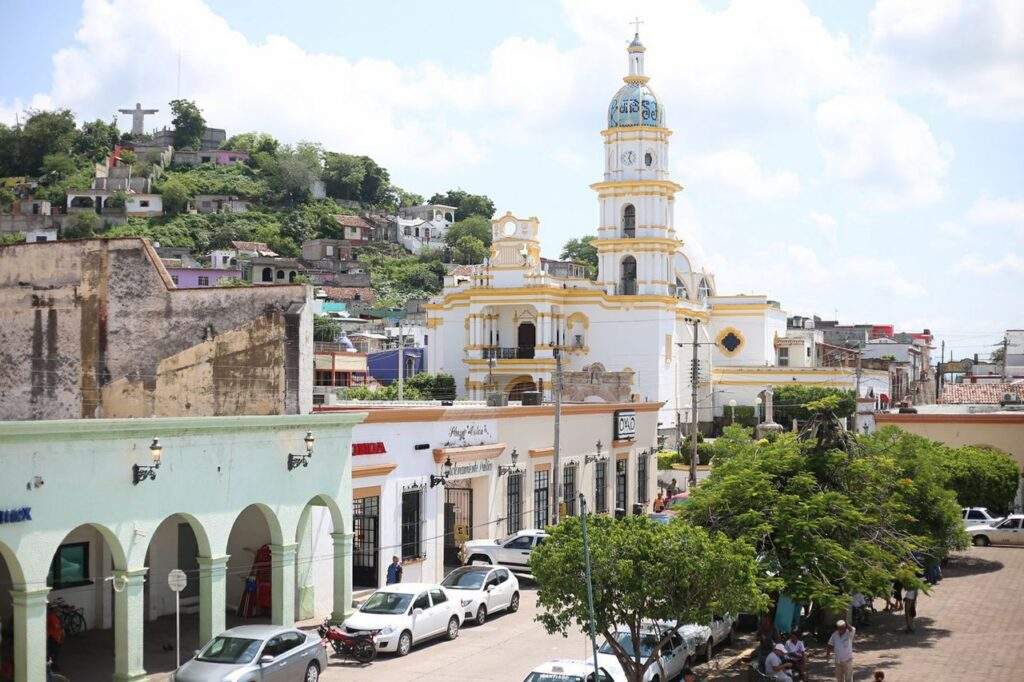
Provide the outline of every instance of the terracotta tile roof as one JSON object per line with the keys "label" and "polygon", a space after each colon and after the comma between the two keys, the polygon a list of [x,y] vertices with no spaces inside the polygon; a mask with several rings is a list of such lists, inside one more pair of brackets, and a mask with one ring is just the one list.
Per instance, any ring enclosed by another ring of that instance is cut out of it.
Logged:
{"label": "terracotta tile roof", "polygon": [[458,265],[447,270],[449,275],[460,276],[471,276],[479,272],[481,269],[481,265]]}
{"label": "terracotta tile roof", "polygon": [[334,300],[345,301],[358,300],[373,304],[376,300],[376,294],[371,287],[323,287],[324,297]]}
{"label": "terracotta tile roof", "polygon": [[372,230],[373,226],[362,217],[353,215],[344,215],[338,214],[333,217],[340,225],[352,227],[356,227],[368,230]]}
{"label": "terracotta tile roof", "polygon": [[938,398],[938,403],[947,404],[999,404],[1006,393],[1017,395],[1019,399],[1024,400],[1024,382],[1011,383],[963,384],[949,384],[945,386],[942,395]]}

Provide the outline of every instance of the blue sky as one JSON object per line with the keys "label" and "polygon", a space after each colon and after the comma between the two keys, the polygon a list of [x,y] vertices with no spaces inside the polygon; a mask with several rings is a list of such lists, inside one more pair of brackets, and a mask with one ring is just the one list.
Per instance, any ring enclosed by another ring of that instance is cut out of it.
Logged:
{"label": "blue sky", "polygon": [[593,232],[598,208],[589,184],[601,178],[601,130],[608,101],[621,82],[633,14],[640,15],[651,84],[665,108],[672,136],[672,174],[683,186],[675,222],[699,261],[715,273],[719,293],[767,293],[791,312],[917,329],[930,326],[955,354],[986,353],[1005,328],[1024,326],[1024,4],[1011,0],[745,1],[601,2],[325,2],[92,0],[42,3],[5,0],[0,57],[9,67],[0,72],[0,121],[30,107],[70,106],[80,117],[104,117],[136,101],[162,110],[149,125],[166,124],[166,104],[178,91],[177,62],[181,53],[180,95],[197,100],[209,123],[236,132],[265,129],[285,141],[316,140],[333,150],[369,154],[388,167],[396,184],[424,195],[456,186],[492,196],[499,211],[540,217],[545,255],[556,256],[564,240]]}

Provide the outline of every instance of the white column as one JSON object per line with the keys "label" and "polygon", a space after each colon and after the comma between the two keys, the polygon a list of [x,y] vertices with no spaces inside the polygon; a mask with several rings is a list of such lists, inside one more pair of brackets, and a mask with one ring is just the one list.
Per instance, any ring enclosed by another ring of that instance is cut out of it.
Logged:
{"label": "white column", "polygon": [[14,586],[9,593],[13,603],[14,656],[15,682],[33,682],[46,679],[46,607],[49,588],[44,588],[33,590],[24,590]]}
{"label": "white column", "polygon": [[288,627],[294,625],[295,587],[295,563],[297,548],[296,544],[292,543],[287,545],[270,544],[272,571],[272,583],[271,587],[272,601],[272,624]]}
{"label": "white column", "polygon": [[115,666],[114,681],[125,682],[147,679],[143,664],[144,584],[148,568],[132,570],[114,570],[113,575],[115,586],[125,585],[120,589],[114,591]]}
{"label": "white column", "polygon": [[333,542],[333,606],[331,620],[337,623],[341,623],[353,612],[352,601],[353,533],[335,532],[330,534]]}
{"label": "white column", "polygon": [[199,639],[201,647],[210,641],[213,637],[226,629],[226,570],[228,554],[210,557],[197,556],[197,560],[199,568],[199,595],[200,605]]}

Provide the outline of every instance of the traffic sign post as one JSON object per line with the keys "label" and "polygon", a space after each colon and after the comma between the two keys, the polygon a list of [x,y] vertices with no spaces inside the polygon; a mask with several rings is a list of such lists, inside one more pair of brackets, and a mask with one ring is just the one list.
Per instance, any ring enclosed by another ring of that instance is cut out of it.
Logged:
{"label": "traffic sign post", "polygon": [[175,593],[176,615],[176,644],[175,648],[176,658],[176,671],[180,664],[180,593],[184,590],[187,585],[187,576],[185,572],[179,569],[174,569],[169,572],[167,581],[170,589]]}

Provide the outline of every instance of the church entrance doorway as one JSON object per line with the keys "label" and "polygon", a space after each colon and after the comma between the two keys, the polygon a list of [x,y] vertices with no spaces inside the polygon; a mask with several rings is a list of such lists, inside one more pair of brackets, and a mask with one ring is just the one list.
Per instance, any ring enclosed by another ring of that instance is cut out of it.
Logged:
{"label": "church entrance doorway", "polygon": [[512,381],[508,386],[508,401],[522,401],[524,393],[537,391],[537,385],[532,379],[524,377]]}
{"label": "church entrance doorway", "polygon": [[517,346],[518,346],[517,357],[521,359],[533,359],[535,356],[536,334],[536,328],[533,323],[528,322],[519,324]]}

